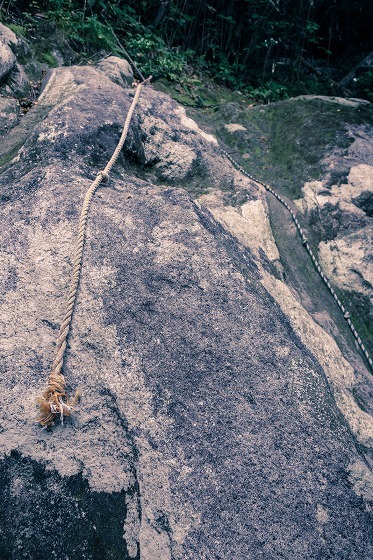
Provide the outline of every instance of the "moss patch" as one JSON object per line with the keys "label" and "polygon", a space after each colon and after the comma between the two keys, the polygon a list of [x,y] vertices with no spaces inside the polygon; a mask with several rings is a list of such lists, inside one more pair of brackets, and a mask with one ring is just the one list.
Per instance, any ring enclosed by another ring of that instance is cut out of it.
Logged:
{"label": "moss patch", "polygon": [[[355,351],[355,344],[353,336],[347,324],[329,291],[315,269],[314,265],[300,242],[298,234],[296,233],[285,209],[273,196],[269,195],[267,197],[271,227],[280,255],[280,260],[283,266],[285,283],[298,293],[304,307],[317,320],[317,314],[326,312],[338,327],[339,335],[334,331],[330,331],[326,325],[322,325],[336,341],[342,350],[347,342],[351,350]],[[334,288],[345,307],[349,309],[354,322],[357,315],[352,299],[348,297],[334,286]],[[315,254],[317,254],[318,234],[309,229],[307,233],[308,240]],[[366,332],[356,321],[356,327],[360,330],[362,337]]]}
{"label": "moss patch", "polygon": [[55,56],[50,52],[46,52],[41,55],[42,60],[46,63],[51,67],[53,68],[58,67],[58,62]]}
{"label": "moss patch", "polygon": [[155,89],[169,95],[177,102],[187,107],[200,109],[204,110],[208,109],[212,109],[216,110],[223,105],[230,102],[237,102],[235,103],[246,105],[252,101],[250,97],[246,95],[242,95],[240,92],[231,90],[208,80],[201,81],[197,80],[190,80],[186,83],[175,83],[162,78],[153,83]]}
{"label": "moss patch", "polygon": [[373,356],[373,312],[369,297],[357,292],[353,292],[343,291],[342,298],[346,307],[349,309],[353,323],[361,336],[370,355]]}
{"label": "moss patch", "polygon": [[[193,117],[202,124],[206,123],[215,130],[221,142],[249,173],[261,180],[276,187],[284,194],[292,198],[301,197],[301,188],[305,182],[318,179],[324,170],[322,160],[331,148],[347,149],[353,140],[347,132],[347,125],[373,123],[373,111],[371,106],[362,105],[351,107],[321,99],[312,99],[297,98],[262,106],[246,107],[242,104],[228,103],[215,112],[201,112],[193,111]],[[236,123],[245,126],[245,131],[230,132],[224,127],[228,123]],[[346,177],[346,170],[340,170],[341,182]]]}

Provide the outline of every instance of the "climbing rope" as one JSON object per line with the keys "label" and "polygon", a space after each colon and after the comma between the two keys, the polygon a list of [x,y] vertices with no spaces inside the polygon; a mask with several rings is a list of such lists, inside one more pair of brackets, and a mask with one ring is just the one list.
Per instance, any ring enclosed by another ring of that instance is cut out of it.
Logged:
{"label": "climbing rope", "polygon": [[151,77],[138,84],[134,97],[127,115],[121,136],[115,151],[104,169],[98,173],[85,195],[79,222],[78,235],[70,287],[65,315],[61,324],[57,341],[55,357],[47,387],[37,401],[40,408],[40,415],[37,420],[43,426],[51,426],[55,418],[59,416],[62,424],[64,416],[70,416],[73,408],[76,404],[79,397],[78,392],[71,400],[67,395],[65,389],[66,385],[64,376],[62,372],[64,359],[67,343],[67,339],[71,324],[81,274],[82,262],[88,216],[92,199],[100,184],[108,181],[110,171],[116,162],[126,139],[134,110],[138,102],[142,87],[150,81]]}
{"label": "climbing rope", "polygon": [[320,265],[313,252],[308,242],[306,235],[299,222],[296,215],[292,210],[287,202],[271,187],[267,184],[253,177],[222,148],[220,147],[221,152],[226,156],[236,169],[251,180],[261,185],[277,199],[288,211],[292,219],[301,238],[303,246],[304,246],[313,262],[314,266],[336,302],[342,313],[344,318],[353,334],[359,347],[364,355],[372,371],[373,371],[373,361],[369,354],[350,317],[348,310],[346,310],[328,279],[323,272]]}

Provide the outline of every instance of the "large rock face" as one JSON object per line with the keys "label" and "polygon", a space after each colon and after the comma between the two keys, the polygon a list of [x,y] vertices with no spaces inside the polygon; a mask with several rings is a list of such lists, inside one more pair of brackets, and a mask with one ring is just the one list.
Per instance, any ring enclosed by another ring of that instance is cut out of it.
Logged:
{"label": "large rock face", "polygon": [[[366,455],[372,436],[370,417],[353,399],[358,380],[361,393],[368,394],[364,365],[357,355],[353,360],[355,371],[345,357],[353,355],[346,342],[338,344],[310,315],[285,283],[263,192],[237,173],[221,155],[214,138],[203,132],[170,97],[145,88],[122,155],[108,184],[97,192],[91,209],[82,276],[64,372],[72,391],[79,387],[83,398],[71,421],[44,431],[35,422],[35,400],[48,378],[57,330],[64,310],[80,206],[84,193],[115,147],[133,94],[111,63],[109,68],[76,67],[55,69],[47,77],[38,103],[6,132],[1,147],[1,335],[0,492],[3,506],[0,513],[0,557],[6,559],[194,559],[367,559],[371,557],[368,501],[372,494]],[[220,192],[244,192],[247,201],[241,209],[223,206]]]}

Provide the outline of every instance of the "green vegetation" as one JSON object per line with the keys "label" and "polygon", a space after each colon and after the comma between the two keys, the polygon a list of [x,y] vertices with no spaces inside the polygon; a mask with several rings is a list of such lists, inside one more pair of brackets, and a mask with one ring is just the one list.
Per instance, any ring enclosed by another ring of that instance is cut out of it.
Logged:
{"label": "green vegetation", "polygon": [[7,25],[17,36],[21,38],[25,38],[26,34],[26,33],[25,29],[21,26],[13,23],[7,23]]}
{"label": "green vegetation", "polygon": [[[236,96],[235,102],[225,101],[210,109],[192,111],[192,115],[205,129],[209,129],[219,137],[221,142],[248,172],[259,179],[273,186],[286,196],[293,199],[302,196],[301,189],[306,181],[317,180],[322,173],[322,161],[331,146],[343,150],[348,148],[352,140],[346,132],[346,124],[373,123],[371,105],[361,105],[352,107],[319,99],[299,99],[285,100],[266,106],[253,106],[240,96]],[[330,179],[334,184],[343,182],[349,169],[346,161],[346,168],[339,167]],[[233,133],[229,132],[224,125],[226,123],[239,123],[247,130],[239,130]]]}
{"label": "green vegetation", "polygon": [[51,67],[58,67],[58,62],[56,58],[53,54],[49,52],[46,52],[42,54],[42,58],[44,62],[45,62]]}
{"label": "green vegetation", "polygon": [[[0,19],[12,28],[16,34],[31,39],[41,60],[53,67],[56,63],[51,52],[51,45],[62,52],[69,63],[95,62],[99,58],[111,53],[123,56],[128,52],[145,75],[151,74],[156,79],[162,78],[181,85],[184,94],[190,102],[190,88],[199,90],[196,81],[203,83],[209,80],[246,94],[261,103],[276,101],[301,93],[344,94],[343,88],[338,89],[337,80],[369,50],[371,34],[368,22],[372,7],[369,0],[353,3],[343,0],[332,5],[326,0],[309,0],[299,3],[288,0],[218,0],[213,3],[202,0],[165,0],[161,2],[153,0],[0,0]],[[352,84],[350,94],[372,99],[372,76],[367,73],[356,79]]]}

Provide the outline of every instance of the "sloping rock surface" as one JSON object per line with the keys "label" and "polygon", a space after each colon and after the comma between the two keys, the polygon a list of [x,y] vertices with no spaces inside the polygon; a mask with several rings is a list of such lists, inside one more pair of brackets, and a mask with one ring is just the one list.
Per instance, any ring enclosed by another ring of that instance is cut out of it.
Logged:
{"label": "sloping rock surface", "polygon": [[[246,108],[235,103],[229,103],[207,118],[208,124],[218,134],[228,150],[251,174],[275,188],[293,207],[324,269],[364,339],[369,352],[373,354],[373,339],[372,286],[373,268],[371,239],[373,234],[372,205],[372,170],[373,106],[365,100],[317,96],[301,96],[269,105]],[[281,254],[281,237],[285,235],[282,224],[286,218],[270,195],[268,201],[271,218],[271,227],[280,251],[280,258],[285,265],[286,257]],[[290,260],[290,266],[294,271],[297,262],[302,263],[297,272],[287,271],[287,282],[301,294],[301,300],[308,296],[300,286],[310,282],[303,272],[303,260]],[[246,202],[245,193],[234,190],[225,194],[226,201],[231,205],[241,205]],[[284,249],[288,253],[289,239],[285,240]]]}
{"label": "sloping rock surface", "polygon": [[[170,98],[146,87],[122,155],[108,184],[97,192],[91,209],[82,276],[64,372],[72,390],[81,389],[82,400],[71,421],[44,431],[35,423],[35,401],[49,374],[57,332],[64,309],[82,196],[115,147],[134,92],[115,83],[101,71],[90,67],[57,68],[47,77],[39,101],[5,137],[1,149],[1,335],[0,492],[3,506],[0,512],[0,557],[4,559],[184,559],[366,559],[371,558],[368,500],[370,491],[367,463],[357,443],[358,431],[368,446],[369,433],[363,411],[356,406],[347,422],[341,396],[337,406],[327,367],[318,358],[307,334],[312,319],[305,318],[303,332],[289,310],[274,299],[285,287],[276,268],[276,246],[268,233],[264,251],[249,232],[244,238],[240,227],[232,236],[195,197],[207,188],[245,189],[249,202],[244,218],[269,223],[262,193],[237,173],[221,156],[214,139],[201,131]],[[351,396],[352,383],[338,393]],[[319,330],[315,336],[323,345],[326,335]],[[348,379],[348,370],[341,356],[341,370]]]}

